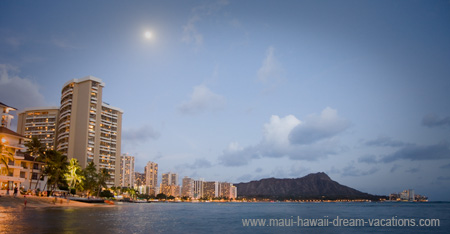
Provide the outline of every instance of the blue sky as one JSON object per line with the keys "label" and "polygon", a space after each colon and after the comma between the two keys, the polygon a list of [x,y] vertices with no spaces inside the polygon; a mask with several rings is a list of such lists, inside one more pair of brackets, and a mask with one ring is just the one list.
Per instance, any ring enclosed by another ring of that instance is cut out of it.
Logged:
{"label": "blue sky", "polygon": [[[171,171],[183,176],[233,182],[244,182],[268,177],[293,178],[321,171],[340,183],[372,194],[386,194],[412,188],[434,200],[449,200],[450,180],[450,3],[446,1],[224,1],[43,1],[1,1],[0,9],[0,101],[19,108],[58,105],[62,85],[70,79],[93,75],[105,81],[104,101],[124,110],[122,151],[135,156],[137,161],[136,170],[142,172],[146,162],[150,160],[159,163],[160,174]],[[150,40],[143,36],[149,30],[153,36]]]}

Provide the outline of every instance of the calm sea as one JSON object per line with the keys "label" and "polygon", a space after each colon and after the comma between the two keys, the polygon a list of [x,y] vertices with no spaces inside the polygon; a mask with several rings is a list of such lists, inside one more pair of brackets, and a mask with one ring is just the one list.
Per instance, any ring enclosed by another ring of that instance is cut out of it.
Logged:
{"label": "calm sea", "polygon": [[[110,207],[66,208],[46,208],[6,209],[0,208],[0,233],[349,233],[450,233],[450,203],[437,203],[428,203],[160,203],[138,204],[121,204]],[[315,227],[306,227],[307,224],[313,225],[316,221]],[[321,224],[325,226],[318,227]]]}

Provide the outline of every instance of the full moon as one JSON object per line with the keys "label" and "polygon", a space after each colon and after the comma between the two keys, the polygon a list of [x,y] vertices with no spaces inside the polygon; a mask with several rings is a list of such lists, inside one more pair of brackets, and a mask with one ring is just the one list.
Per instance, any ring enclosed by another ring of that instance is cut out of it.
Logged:
{"label": "full moon", "polygon": [[145,32],[144,36],[146,36],[144,37],[148,39],[152,38],[152,33],[148,31],[146,32]]}

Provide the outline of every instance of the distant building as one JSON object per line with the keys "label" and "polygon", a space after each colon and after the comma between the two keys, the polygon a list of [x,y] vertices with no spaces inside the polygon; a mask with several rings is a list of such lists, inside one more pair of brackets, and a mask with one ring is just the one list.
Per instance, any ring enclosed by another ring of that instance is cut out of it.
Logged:
{"label": "distant building", "polygon": [[27,108],[21,111],[17,111],[18,117],[17,132],[22,135],[29,139],[35,137],[49,150],[55,150],[56,138],[56,128],[58,120],[59,111],[59,107],[44,107],[40,108]]}
{"label": "distant building", "polygon": [[147,193],[147,194],[152,195],[156,195],[157,190],[156,189],[157,185],[158,171],[158,164],[153,162],[149,161],[146,166],[145,169],[145,185],[146,185],[148,190]]}
{"label": "distant building", "polygon": [[237,197],[237,187],[233,185],[232,187],[231,185],[231,192],[230,199],[236,199]]}
{"label": "distant building", "polygon": [[215,181],[209,181],[203,183],[203,197],[209,199],[210,199],[214,198],[219,197],[219,182]]}
{"label": "distant building", "polygon": [[17,109],[13,107],[7,105],[1,102],[0,103],[0,114],[1,120],[0,127],[8,128],[9,130],[11,122],[14,117],[14,116],[9,113],[11,111],[16,111]]}
{"label": "distant building", "polygon": [[401,200],[410,201],[415,201],[414,190],[412,189],[407,189],[409,190],[404,190],[404,191],[400,193],[400,198]]}
{"label": "distant building", "polygon": [[135,174],[134,172],[135,162],[135,157],[131,156],[125,154],[121,156],[120,171],[120,180],[121,178],[120,185],[122,187],[130,187],[130,188],[134,186],[134,178]]}
{"label": "distant building", "polygon": [[223,182],[219,182],[219,197],[229,199],[231,198],[231,189],[232,185],[231,183]]}
{"label": "distant building", "polygon": [[182,179],[182,183],[181,196],[184,197],[192,198],[194,194],[194,181],[193,179],[186,176]]}
{"label": "distant building", "polygon": [[134,178],[135,178],[134,182],[134,186],[135,188],[140,186],[144,186],[146,185],[145,178],[145,173],[142,173],[136,172],[133,174],[135,174]]}
{"label": "distant building", "polygon": [[193,198],[195,199],[199,199],[203,197],[203,188],[204,180],[202,179],[198,179],[200,180],[194,180],[193,183]]}
{"label": "distant building", "polygon": [[168,196],[180,197],[180,187],[178,184],[178,174],[169,172],[170,173],[166,173],[162,174],[162,182],[160,185],[160,193],[162,193]]}

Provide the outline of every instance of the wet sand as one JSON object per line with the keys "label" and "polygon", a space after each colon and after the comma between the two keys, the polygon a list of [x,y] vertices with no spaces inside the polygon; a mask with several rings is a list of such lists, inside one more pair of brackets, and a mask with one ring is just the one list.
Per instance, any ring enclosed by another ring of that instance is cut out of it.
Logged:
{"label": "wet sand", "polygon": [[57,198],[55,203],[55,197],[41,197],[31,196],[27,195],[24,199],[24,195],[19,196],[15,197],[11,196],[3,196],[3,194],[0,198],[0,207],[8,208],[12,208],[25,207],[25,199],[27,202],[26,207],[42,208],[47,207],[83,207],[106,206],[102,204],[97,204],[85,203],[71,200],[67,203],[67,199],[61,198]]}

